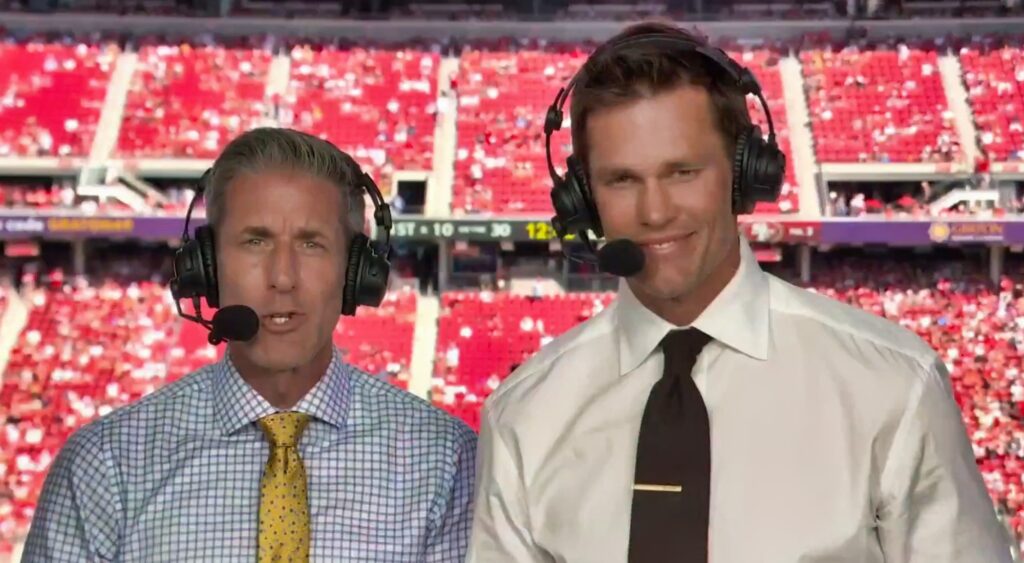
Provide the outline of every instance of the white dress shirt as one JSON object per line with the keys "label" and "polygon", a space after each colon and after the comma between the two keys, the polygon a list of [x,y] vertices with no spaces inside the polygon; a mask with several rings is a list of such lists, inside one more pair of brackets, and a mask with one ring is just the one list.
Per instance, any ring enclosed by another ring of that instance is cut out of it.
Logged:
{"label": "white dress shirt", "polygon": [[[830,562],[1009,563],[1008,534],[998,522],[981,478],[949,383],[946,367],[924,341],[908,330],[871,314],[789,284],[762,271],[744,239],[740,267],[734,278],[693,324],[714,339],[700,354],[692,374],[709,410],[712,452],[709,546],[711,563],[795,563]],[[490,396],[483,411],[479,450],[475,516],[468,562],[615,562],[627,559],[635,458],[640,421],[651,387],[662,376],[663,356],[656,346],[673,326],[641,305],[624,282],[615,303],[549,344],[523,365]]]}

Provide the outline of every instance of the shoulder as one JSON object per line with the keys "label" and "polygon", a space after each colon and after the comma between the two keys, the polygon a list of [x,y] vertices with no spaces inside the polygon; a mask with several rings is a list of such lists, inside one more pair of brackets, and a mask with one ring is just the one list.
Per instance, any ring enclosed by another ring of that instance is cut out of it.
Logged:
{"label": "shoulder", "polygon": [[360,423],[369,423],[400,440],[409,440],[421,444],[442,444],[449,453],[461,452],[468,448],[475,450],[477,434],[463,421],[421,398],[380,379],[376,378],[353,366],[347,367],[352,383],[353,402],[352,413]]}
{"label": "shoulder", "polygon": [[[613,331],[615,320],[615,310],[618,305],[617,300],[591,318],[573,327],[547,344],[525,361],[511,374],[502,383],[486,400],[484,409],[492,420],[498,421],[510,407],[527,403],[534,396],[545,395],[564,384],[571,384],[568,379],[580,369],[561,369],[567,366],[594,365],[603,362],[617,362],[617,350]],[[558,381],[554,374],[566,375],[566,381]]]}
{"label": "shoulder", "polygon": [[769,276],[771,297],[772,321],[796,328],[807,346],[822,346],[821,350],[835,351],[841,356],[844,351],[880,363],[896,364],[908,368],[922,377],[932,368],[938,357],[934,350],[916,333],[898,324],[873,313],[810,290],[798,287],[773,276]]}

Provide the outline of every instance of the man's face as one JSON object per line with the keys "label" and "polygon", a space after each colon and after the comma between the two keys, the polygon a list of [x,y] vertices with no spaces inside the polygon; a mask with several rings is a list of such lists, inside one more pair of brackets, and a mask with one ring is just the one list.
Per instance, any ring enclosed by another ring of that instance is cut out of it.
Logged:
{"label": "man's face", "polygon": [[700,87],[681,86],[655,96],[597,111],[588,116],[586,131],[589,154],[590,181],[607,240],[628,238],[641,245],[646,257],[644,271],[629,279],[631,289],[642,299],[679,300],[708,285],[724,285],[732,275],[739,258],[737,221],[731,210],[731,157],[714,122],[711,103],[707,91]]}
{"label": "man's face", "polygon": [[225,214],[215,231],[221,307],[240,303],[253,308],[260,317],[260,330],[252,342],[231,344],[233,362],[271,372],[300,368],[313,362],[322,363],[329,360],[333,330],[341,313],[342,293],[348,249],[346,232],[339,215],[344,210],[340,190],[330,183],[301,172],[269,170],[258,174],[246,173],[238,176],[227,188],[224,203]]}

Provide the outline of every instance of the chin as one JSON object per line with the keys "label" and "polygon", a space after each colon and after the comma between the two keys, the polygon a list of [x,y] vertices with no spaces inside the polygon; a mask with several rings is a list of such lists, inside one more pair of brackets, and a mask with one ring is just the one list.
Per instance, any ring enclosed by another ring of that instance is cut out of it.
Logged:
{"label": "chin", "polygon": [[691,294],[698,283],[694,274],[681,272],[661,271],[641,274],[631,286],[634,290],[642,293],[651,298],[663,301],[682,299]]}
{"label": "chin", "polygon": [[645,295],[659,301],[673,301],[685,299],[692,291],[690,287],[684,286],[665,284],[644,284],[639,288]]}

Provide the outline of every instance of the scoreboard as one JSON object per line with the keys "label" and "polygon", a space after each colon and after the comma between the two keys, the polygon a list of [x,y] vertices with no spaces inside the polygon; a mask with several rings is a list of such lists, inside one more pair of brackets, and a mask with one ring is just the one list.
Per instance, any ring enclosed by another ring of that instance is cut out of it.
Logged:
{"label": "scoreboard", "polygon": [[[398,217],[393,222],[392,237],[397,240],[426,240],[451,239],[473,241],[525,241],[546,242],[559,239],[550,221],[539,219],[495,218],[491,219],[439,219]],[[761,219],[754,217],[740,217],[740,230],[751,241],[765,243],[811,243],[820,241],[821,221],[797,221],[785,219]],[[571,234],[564,239],[571,242],[577,237]]]}
{"label": "scoreboard", "polygon": [[[442,220],[423,218],[398,218],[393,221],[392,237],[401,240],[426,240],[449,239],[477,241],[531,241],[544,242],[558,239],[557,234],[549,222],[544,220],[510,219],[472,219]],[[571,235],[566,240],[570,240],[575,237]]]}

